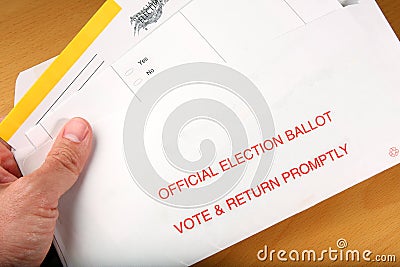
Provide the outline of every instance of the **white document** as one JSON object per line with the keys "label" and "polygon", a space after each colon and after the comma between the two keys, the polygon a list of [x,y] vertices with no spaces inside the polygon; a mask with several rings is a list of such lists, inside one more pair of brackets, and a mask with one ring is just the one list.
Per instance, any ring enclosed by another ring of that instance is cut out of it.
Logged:
{"label": "white document", "polygon": [[[23,154],[30,150],[35,149],[41,142],[40,136],[46,133],[41,124],[43,118],[63,101],[84,87],[90,79],[114,62],[131,48],[142,40],[166,20],[190,2],[190,0],[175,0],[165,5],[166,0],[155,1],[158,5],[153,5],[146,0],[131,1],[123,0],[108,0],[94,17],[83,29],[78,35],[78,39],[72,42],[66,49],[63,61],[58,62],[58,67],[52,68],[46,77],[48,81],[42,81],[41,86],[51,84],[56,79],[56,83],[40,103],[33,101],[26,101],[24,107],[18,109],[32,110],[27,118],[20,122],[21,115],[13,117],[18,118],[19,130],[10,137],[1,136],[17,151],[24,150]],[[146,25],[133,20],[136,14],[140,14],[144,10],[153,10],[156,6],[159,10],[154,10],[154,14],[161,14],[150,19]],[[63,76],[59,80],[60,66],[74,63],[71,67],[62,71]],[[49,61],[34,69],[40,70],[55,62]],[[31,79],[26,83],[30,86],[34,85],[37,79]],[[14,126],[14,122],[6,122],[8,126]],[[49,89],[39,86],[38,91]],[[25,94],[20,94],[17,99],[23,96]]]}
{"label": "white document", "polygon": [[95,151],[86,171],[77,184],[60,202],[60,217],[57,223],[56,239],[66,264],[70,266],[131,265],[190,265],[344,190],[398,163],[400,158],[395,153],[400,144],[398,119],[400,94],[397,90],[400,53],[398,41],[379,12],[374,1],[365,0],[345,8],[336,5],[330,12],[323,7],[320,14],[300,9],[296,11],[284,1],[253,1],[250,13],[243,12],[243,2],[227,1],[195,0],[180,10],[121,58],[88,81],[84,88],[44,117],[40,124],[51,137],[37,135],[37,146],[28,153],[24,150],[17,158],[24,173],[30,173],[41,164],[63,122],[72,117],[82,116],[92,123],[96,142]]}
{"label": "white document", "polygon": [[[80,60],[75,63],[73,68],[70,70],[74,75],[67,74],[65,78],[68,84],[72,82],[72,86],[63,86],[62,81],[57,87],[52,90],[53,97],[49,97],[43,101],[44,105],[52,105],[50,110],[61,102],[66,99],[84,85],[84,83],[112,63],[127,51],[127,49],[135,45],[152,32],[155,26],[150,24],[147,30],[143,30],[133,38],[126,33],[132,30],[132,25],[128,26],[126,22],[127,16],[136,12],[141,9],[146,2],[137,0],[134,4],[130,1],[118,0],[118,4],[123,8],[122,14],[119,14],[105,30],[101,38],[91,45],[82,57],[89,60]],[[321,0],[310,2],[310,0],[291,0],[285,1],[281,0],[270,3],[268,8],[275,13],[268,16],[268,21],[263,21],[263,23],[270,22],[270,33],[264,32],[268,35],[280,34],[286,30],[290,30],[327,14],[342,7],[337,0]],[[43,73],[53,62],[54,58],[33,67],[18,77],[16,88],[15,105]],[[190,1],[174,1],[171,7],[167,6],[167,14],[162,16],[162,20],[155,23],[161,24],[173,14],[179,10],[179,8],[189,3]],[[113,43],[113,49],[108,49],[111,39],[113,42],[116,35],[119,39]],[[105,61],[96,59],[100,64],[94,64],[93,57],[100,57],[106,59]],[[31,121],[38,125],[39,119],[32,115]],[[78,82],[74,80],[78,75],[83,82]],[[279,27],[274,27],[276,21],[283,26]],[[32,123],[26,123],[28,128],[32,127]],[[42,110],[37,113],[46,113]],[[19,144],[22,142],[18,141],[15,143]],[[296,19],[296,23],[292,22]]]}

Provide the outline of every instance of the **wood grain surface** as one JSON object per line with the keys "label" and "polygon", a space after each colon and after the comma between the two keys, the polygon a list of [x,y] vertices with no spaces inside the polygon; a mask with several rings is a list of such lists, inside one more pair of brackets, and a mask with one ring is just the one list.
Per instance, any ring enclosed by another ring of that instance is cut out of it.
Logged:
{"label": "wood grain surface", "polygon": [[[340,238],[345,238],[349,245],[349,249],[370,250],[375,254],[393,254],[397,256],[397,263],[353,263],[348,266],[400,266],[400,167],[399,165],[284,221],[213,256],[199,263],[198,266],[312,266],[308,263],[284,263],[276,261],[259,262],[256,253],[267,245],[271,249],[299,250],[310,249],[321,251],[330,247],[336,248],[336,241]],[[59,54],[62,50],[101,5],[104,0],[51,0],[0,0],[0,116],[4,116],[12,109],[15,81],[18,73]],[[400,0],[379,0],[377,1],[397,35],[400,36]],[[333,262],[326,260],[313,266],[343,266],[344,262]]]}

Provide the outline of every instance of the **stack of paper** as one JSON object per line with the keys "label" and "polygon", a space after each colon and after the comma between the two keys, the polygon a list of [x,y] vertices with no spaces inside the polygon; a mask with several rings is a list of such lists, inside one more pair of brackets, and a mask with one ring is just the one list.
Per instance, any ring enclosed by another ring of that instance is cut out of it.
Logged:
{"label": "stack of paper", "polygon": [[93,126],[97,146],[85,174],[60,203],[60,216],[56,230],[56,243],[66,265],[190,265],[318,203],[398,163],[400,158],[395,152],[400,146],[398,117],[399,113],[400,53],[399,42],[373,0],[348,1],[326,0],[254,0],[249,3],[236,0],[155,0],[147,1],[109,0],[60,56],[22,73],[17,81],[16,96],[20,102],[0,127],[0,133],[15,149],[14,154],[24,174],[28,174],[40,166],[60,128],[67,119],[77,116],[86,118]]}

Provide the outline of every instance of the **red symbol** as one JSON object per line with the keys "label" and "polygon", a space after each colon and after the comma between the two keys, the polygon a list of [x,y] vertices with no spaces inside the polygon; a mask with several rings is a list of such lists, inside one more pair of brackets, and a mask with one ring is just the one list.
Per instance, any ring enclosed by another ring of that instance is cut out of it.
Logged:
{"label": "red symbol", "polygon": [[392,147],[391,149],[390,147],[389,154],[391,157],[395,157],[399,156],[400,150],[396,147]]}

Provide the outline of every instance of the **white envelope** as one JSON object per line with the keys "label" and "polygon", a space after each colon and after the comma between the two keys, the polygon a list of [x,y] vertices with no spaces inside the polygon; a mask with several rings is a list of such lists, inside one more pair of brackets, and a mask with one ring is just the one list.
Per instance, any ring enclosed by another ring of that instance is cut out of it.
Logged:
{"label": "white envelope", "polygon": [[[56,239],[67,265],[187,265],[192,264],[399,163],[392,148],[400,147],[398,119],[400,94],[397,90],[400,52],[398,42],[373,1],[365,0],[359,4],[342,8],[313,20],[314,15],[299,15],[276,2],[276,6],[289,14],[284,22],[274,19],[274,26],[264,22],[266,12],[273,13],[263,1],[255,1],[250,14],[243,12],[243,3],[238,1],[221,1],[195,0],[178,12],[116,62],[88,81],[84,88],[43,118],[41,125],[50,136],[38,134],[35,148],[30,153],[15,151],[23,173],[29,173],[40,165],[61,125],[66,120],[75,116],[85,117],[92,123],[96,141],[95,151],[86,172],[76,186],[60,201],[60,216],[56,230]],[[192,178],[199,183],[192,185],[189,176],[197,170],[214,177]],[[249,188],[260,192],[261,197],[249,196]],[[226,212],[219,216],[218,206]]]}

